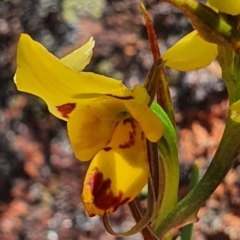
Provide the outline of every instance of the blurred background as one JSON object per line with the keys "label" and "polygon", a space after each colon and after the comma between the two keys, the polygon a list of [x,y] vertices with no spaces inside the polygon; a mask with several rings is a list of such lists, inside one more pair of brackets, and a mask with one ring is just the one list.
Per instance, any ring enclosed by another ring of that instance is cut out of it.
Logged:
{"label": "blurred background", "polygon": [[[86,70],[102,74],[123,80],[126,85],[131,87],[137,83],[142,83],[153,61],[149,46],[145,27],[138,0],[22,0],[0,0],[0,7],[0,240],[109,240],[120,239],[107,234],[99,217],[87,218],[81,202],[81,185],[88,163],[81,163],[74,157],[66,131],[66,123],[50,115],[44,102],[37,97],[17,91],[13,81],[16,65],[15,61],[17,41],[21,32],[27,33],[40,42],[51,52],[60,58],[85,43],[92,35],[96,42],[92,60]],[[221,78],[221,70],[216,60],[208,68],[187,73],[166,69],[175,110],[175,114],[178,128],[181,175],[179,190],[179,200],[188,192],[189,175],[193,164],[196,161],[201,168],[201,175],[205,172],[216,150],[224,128],[227,108],[227,94]],[[240,159],[237,159],[227,177],[199,212],[200,221],[194,226],[193,240],[240,240],[240,167]],[[144,3],[152,17],[162,53],[180,38],[192,30],[191,25],[182,13],[168,4],[155,0],[145,0]],[[127,206],[123,206],[111,215],[111,223],[117,231],[124,231],[134,224]],[[141,235],[121,239],[142,240]],[[144,192],[141,197],[143,206],[145,203]]]}

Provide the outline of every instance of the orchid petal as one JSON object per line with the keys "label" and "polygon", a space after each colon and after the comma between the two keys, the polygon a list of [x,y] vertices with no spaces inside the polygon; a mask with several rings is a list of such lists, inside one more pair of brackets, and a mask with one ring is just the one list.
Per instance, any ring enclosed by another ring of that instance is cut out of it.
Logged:
{"label": "orchid petal", "polygon": [[156,115],[147,105],[149,101],[149,95],[148,95],[146,90],[143,86],[139,85],[135,85],[133,91],[134,99],[126,100],[122,100],[122,102],[131,115],[137,120],[147,139],[151,141],[152,142],[156,142],[159,140],[163,133],[163,125],[159,118]]}
{"label": "orchid petal", "polygon": [[89,167],[85,177],[82,196],[85,208],[89,216],[99,215],[101,216],[114,211],[121,205],[132,200],[136,197],[147,182],[149,172],[147,160],[146,140],[140,127],[136,121],[132,118],[126,118],[121,120],[116,127],[110,144],[96,155],[92,161]]}
{"label": "orchid petal", "polygon": [[110,97],[100,97],[91,101],[91,103],[78,111],[71,115],[68,122],[68,132],[69,136],[75,155],[79,160],[84,161],[90,160],[92,158],[96,155],[98,151],[107,146],[111,140],[113,132],[118,120],[120,120],[117,115],[123,111],[124,111],[124,106],[121,102]]}
{"label": "orchid petal", "polygon": [[60,62],[72,70],[75,71],[79,72],[83,70],[89,63],[91,59],[92,55],[92,50],[94,46],[95,42],[93,39],[94,38],[90,38],[88,42],[84,45],[78,49],[69,54],[64,57],[60,59]]}
{"label": "orchid petal", "polygon": [[120,81],[100,75],[92,73],[76,72],[71,70],[65,66],[54,56],[45,49],[42,45],[37,42],[32,40],[27,34],[21,34],[18,46],[17,55],[17,65],[18,65],[15,77],[15,82],[17,86],[18,90],[34,94],[42,98],[47,104],[51,113],[62,119],[67,120],[71,113],[81,107],[80,105],[86,104],[87,96],[85,101],[76,97],[80,94],[88,96],[89,93],[91,97],[95,93],[99,95],[104,94],[115,94],[121,96],[126,94],[126,87]]}
{"label": "orchid petal", "polygon": [[239,15],[240,13],[240,4],[239,0],[208,0],[209,4],[214,7],[218,9],[221,12],[233,15]]}
{"label": "orchid petal", "polygon": [[197,31],[193,31],[184,37],[174,45],[165,52],[162,57],[164,61],[166,61],[165,65],[171,68],[181,71],[190,71],[194,70],[208,66],[211,62],[216,57],[217,53],[217,45],[205,41],[198,35]]}
{"label": "orchid petal", "polygon": [[149,95],[144,87],[138,84],[137,83],[132,91],[126,92],[125,96],[120,97],[112,95],[109,95],[112,97],[100,97],[93,101],[91,106],[95,108],[96,115],[101,118],[109,118],[109,116],[115,116],[115,117],[121,113],[119,117],[123,117],[128,113],[138,122],[146,137],[148,139],[152,142],[155,142],[159,140],[163,133],[163,125],[161,121],[151,109],[147,105],[150,99]]}

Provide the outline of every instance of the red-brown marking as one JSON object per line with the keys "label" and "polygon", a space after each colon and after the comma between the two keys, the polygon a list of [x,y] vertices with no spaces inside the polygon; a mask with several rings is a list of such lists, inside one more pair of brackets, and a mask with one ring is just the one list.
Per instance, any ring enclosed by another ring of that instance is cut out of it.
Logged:
{"label": "red-brown marking", "polygon": [[63,105],[57,106],[56,105],[57,110],[61,113],[62,117],[67,118],[68,118],[70,113],[75,109],[76,105],[76,103],[68,103]]}
{"label": "red-brown marking", "polygon": [[95,214],[91,213],[87,213],[88,215],[88,217],[92,217],[97,216]]}
{"label": "red-brown marking", "polygon": [[111,147],[106,147],[104,148],[103,149],[103,150],[108,151],[109,151],[113,148]]}
{"label": "red-brown marking", "polygon": [[133,118],[126,118],[128,119],[124,119],[123,124],[125,124],[130,123],[132,128],[132,131],[129,131],[129,140],[126,142],[119,145],[119,148],[124,149],[129,148],[135,144],[136,134],[136,126]]}
{"label": "red-brown marking", "polygon": [[145,135],[143,131],[141,133],[141,139],[144,140],[145,140]]}
{"label": "red-brown marking", "polygon": [[132,96],[124,96],[124,97],[112,95],[113,94],[105,94],[108,96],[123,100],[130,100],[135,98]]}
{"label": "red-brown marking", "polygon": [[94,168],[91,175],[90,176],[88,183],[91,192],[94,197],[94,198],[93,202],[96,207],[104,211],[105,215],[107,212],[108,214],[110,209],[113,209],[113,211],[117,210],[118,207],[123,204],[129,201],[130,199],[131,198],[127,198],[123,199],[123,192],[119,191],[118,195],[114,197],[114,193],[111,190],[111,179],[104,179],[103,173],[102,173],[97,169],[99,168]]}

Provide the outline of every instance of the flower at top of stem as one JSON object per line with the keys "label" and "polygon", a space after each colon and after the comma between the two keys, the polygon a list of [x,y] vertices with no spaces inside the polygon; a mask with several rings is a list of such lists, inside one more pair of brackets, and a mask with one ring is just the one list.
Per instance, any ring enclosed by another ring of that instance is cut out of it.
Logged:
{"label": "flower at top of stem", "polygon": [[92,160],[85,176],[82,195],[84,206],[89,216],[106,214],[114,211],[122,204],[132,200],[137,196],[147,181],[149,173],[147,157],[146,139],[155,143],[162,136],[163,128],[162,123],[148,106],[149,98],[145,88],[137,84],[132,91],[124,86],[121,81],[97,74],[82,71],[90,60],[94,43],[92,38],[83,46],[60,60],[50,53],[40,44],[31,39],[27,34],[21,34],[17,52],[17,68],[14,80],[19,90],[39,96],[46,102],[51,113],[57,117],[67,121],[68,133],[73,150],[77,158],[82,161]]}
{"label": "flower at top of stem", "polygon": [[240,13],[240,2],[237,0],[208,0],[209,5],[217,9],[221,12],[222,12],[233,15],[239,15]]}
{"label": "flower at top of stem", "polygon": [[181,71],[190,71],[194,70],[208,66],[217,55],[217,45],[212,43],[207,42],[201,38],[196,30],[195,30],[185,36],[181,39],[164,53],[162,57],[165,62],[165,65],[171,68]]}
{"label": "flower at top of stem", "polygon": [[[165,65],[171,68],[181,71],[190,71],[202,68],[208,66],[214,59],[217,55],[217,44],[211,43],[204,40],[200,35],[197,30],[195,30],[185,36],[181,39],[164,53],[162,57],[165,62]],[[235,15],[240,14],[240,5],[239,0],[222,1],[218,0],[209,0],[208,2],[211,7],[224,13]]]}

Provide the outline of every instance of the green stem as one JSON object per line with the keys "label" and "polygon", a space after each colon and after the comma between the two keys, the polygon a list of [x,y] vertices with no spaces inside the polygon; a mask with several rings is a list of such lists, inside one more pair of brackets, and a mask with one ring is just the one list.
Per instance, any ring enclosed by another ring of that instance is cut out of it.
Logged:
{"label": "green stem", "polygon": [[218,46],[218,54],[219,62],[221,66],[222,70],[223,79],[226,85],[229,94],[229,98],[230,104],[234,103],[240,99],[240,81],[239,83],[240,77],[240,56],[236,54],[232,51],[226,47]]}
{"label": "green stem", "polygon": [[226,125],[222,140],[216,153],[207,171],[196,187],[181,201],[177,205],[159,225],[155,229],[155,233],[161,240],[167,232],[174,227],[178,227],[197,220],[196,216],[198,211],[204,203],[209,197],[221,182],[231,168],[233,162],[239,153],[240,151],[240,143],[239,139],[240,133],[240,123],[238,123],[229,118]]}
{"label": "green stem", "polygon": [[[194,164],[191,175],[190,180],[189,186],[189,190],[192,190],[197,184],[199,180],[199,166],[198,168],[197,164]],[[193,224],[189,224],[185,226],[181,229],[181,239],[186,240],[191,240],[192,238],[193,228]]]}
{"label": "green stem", "polygon": [[164,111],[157,103],[153,102],[151,108],[155,113],[159,117],[163,123],[164,127],[164,132],[162,138],[158,141],[157,146],[160,158],[158,164],[156,163],[154,164],[155,168],[159,167],[159,178],[156,180],[159,181],[159,193],[157,197],[156,206],[156,211],[153,217],[153,226],[154,232],[156,227],[160,224],[172,209],[176,206],[179,181],[179,166],[177,146],[177,137],[175,129],[171,122],[170,118],[168,116]]}

